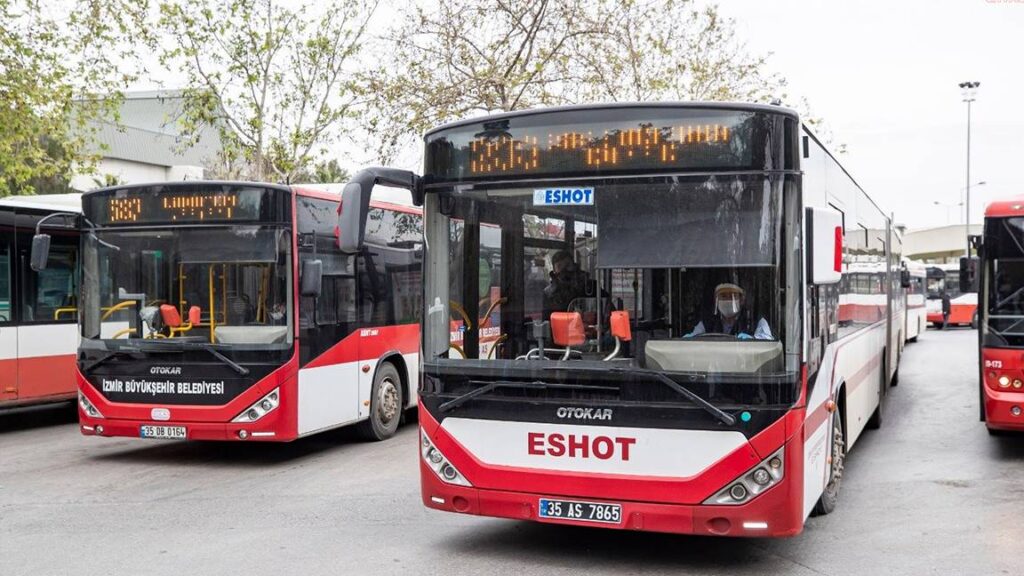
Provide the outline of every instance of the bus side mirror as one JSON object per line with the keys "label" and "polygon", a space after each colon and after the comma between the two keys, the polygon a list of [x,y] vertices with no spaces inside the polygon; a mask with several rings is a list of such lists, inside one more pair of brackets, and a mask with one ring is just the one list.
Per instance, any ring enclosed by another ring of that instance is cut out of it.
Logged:
{"label": "bus side mirror", "polygon": [[[365,215],[368,211],[370,189],[364,190],[363,185],[358,182],[349,182],[344,188],[342,194],[342,200],[339,217],[338,246],[341,251],[348,254],[354,254],[361,251],[365,232]],[[368,208],[363,209],[364,203]]]}
{"label": "bus side mirror", "polygon": [[982,235],[969,235],[968,238],[969,245],[977,252],[981,249],[982,241]]}
{"label": "bus side mirror", "polygon": [[900,279],[901,287],[905,288],[909,288],[911,285],[911,279],[909,270],[906,268],[901,268],[900,273]]}
{"label": "bus side mirror", "polygon": [[51,239],[50,235],[38,233],[34,235],[32,243],[30,259],[30,266],[32,270],[37,272],[45,269],[47,265]]}
{"label": "bus side mirror", "polygon": [[317,298],[321,295],[322,289],[322,278],[323,264],[321,260],[317,259],[313,260],[303,260],[300,272],[300,296]]}
{"label": "bus side mirror", "polygon": [[979,259],[976,257],[960,257],[959,284],[959,289],[961,293],[972,293],[978,291],[978,267]]}
{"label": "bus side mirror", "polygon": [[813,208],[806,208],[806,234],[808,283],[816,285],[834,284],[840,281],[842,277],[843,228],[842,215],[832,210]]}

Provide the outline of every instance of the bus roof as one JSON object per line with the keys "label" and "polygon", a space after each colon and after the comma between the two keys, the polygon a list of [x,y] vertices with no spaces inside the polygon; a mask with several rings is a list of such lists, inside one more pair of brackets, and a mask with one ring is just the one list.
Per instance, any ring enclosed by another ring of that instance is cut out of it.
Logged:
{"label": "bus roof", "polygon": [[766,112],[780,114],[786,114],[798,119],[798,114],[795,110],[785,107],[773,105],[738,102],[681,101],[668,101],[664,102],[632,102],[587,104],[566,106],[534,108],[524,110],[482,115],[463,119],[447,123],[428,130],[424,135],[424,139],[434,133],[465,125],[488,121],[527,116],[568,111],[633,108],[679,108],[712,109]]}
{"label": "bus roof", "polygon": [[81,212],[81,193],[66,193],[64,194],[34,195],[11,196],[0,199],[0,208],[19,208],[56,211],[64,211]]}
{"label": "bus roof", "polygon": [[1024,196],[1018,196],[1013,198],[1002,200],[998,200],[991,203],[986,206],[985,217],[1001,217],[1024,216]]}

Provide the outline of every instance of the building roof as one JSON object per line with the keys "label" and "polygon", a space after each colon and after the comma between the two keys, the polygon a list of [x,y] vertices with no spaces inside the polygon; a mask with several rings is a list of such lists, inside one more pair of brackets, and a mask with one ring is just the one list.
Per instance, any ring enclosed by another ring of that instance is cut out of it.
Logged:
{"label": "building roof", "polygon": [[186,141],[183,135],[184,93],[180,90],[126,92],[119,110],[119,123],[100,121],[94,125],[97,131],[92,152],[104,157],[167,167],[184,165],[204,166],[215,160],[221,150],[219,134],[214,126],[205,126],[200,129],[196,143],[187,148],[183,147]]}

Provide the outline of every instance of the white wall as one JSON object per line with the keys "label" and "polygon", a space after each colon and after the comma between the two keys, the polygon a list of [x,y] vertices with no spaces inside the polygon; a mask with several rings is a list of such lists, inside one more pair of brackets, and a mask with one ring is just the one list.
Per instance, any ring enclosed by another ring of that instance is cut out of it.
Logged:
{"label": "white wall", "polygon": [[71,188],[84,191],[98,187],[97,181],[103,183],[105,174],[116,176],[121,184],[135,184],[156,182],[190,180],[201,179],[203,175],[203,168],[198,166],[174,166],[168,167],[110,158],[103,158],[96,164],[96,171],[92,174],[78,174],[71,179]]}

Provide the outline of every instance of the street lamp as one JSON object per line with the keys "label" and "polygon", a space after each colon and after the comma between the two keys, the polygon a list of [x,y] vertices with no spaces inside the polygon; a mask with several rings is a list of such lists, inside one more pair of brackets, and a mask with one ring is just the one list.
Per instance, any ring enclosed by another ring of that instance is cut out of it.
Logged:
{"label": "street lamp", "polygon": [[[959,190],[960,204],[959,202],[958,206],[965,206],[964,197],[964,192],[969,190],[970,188],[975,187],[986,185],[988,183],[985,181],[980,181],[974,183],[967,187],[961,187]],[[965,217],[965,222],[969,221]],[[967,233],[969,234],[969,229]]]}
{"label": "street lamp", "polygon": [[980,82],[973,81],[959,83],[962,93],[962,101],[967,103],[967,151],[966,174],[966,236],[966,256],[970,257],[970,234],[969,230],[970,218],[970,139],[971,113],[971,104],[976,98],[977,90],[980,86]]}
{"label": "street lamp", "polygon": [[947,216],[947,226],[951,223],[950,209],[954,208],[958,208],[963,206],[963,201],[955,204],[937,201],[933,201],[934,205],[946,208]]}

